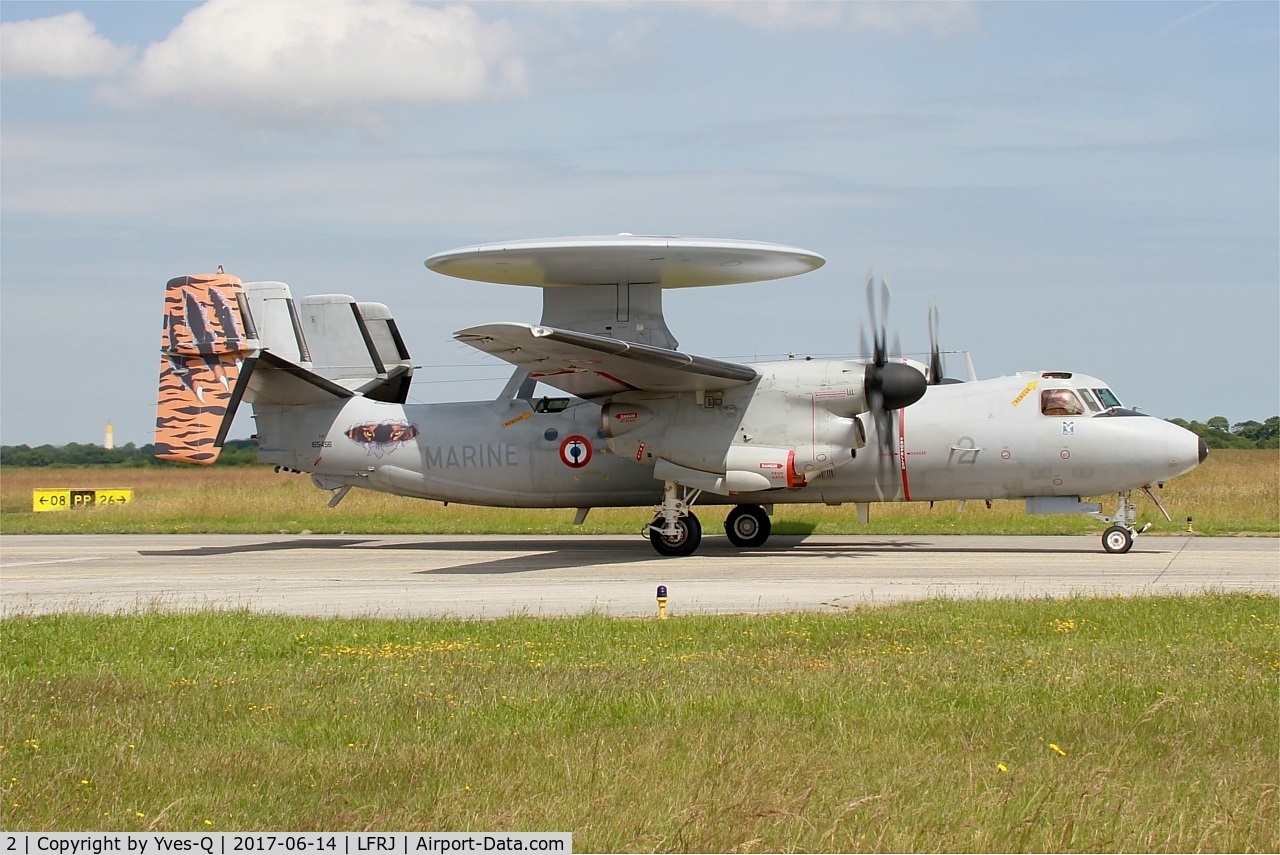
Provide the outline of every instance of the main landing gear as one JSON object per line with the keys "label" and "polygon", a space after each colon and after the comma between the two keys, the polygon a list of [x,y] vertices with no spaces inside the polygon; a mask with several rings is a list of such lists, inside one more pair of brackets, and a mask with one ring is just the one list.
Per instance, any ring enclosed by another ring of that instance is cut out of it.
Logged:
{"label": "main landing gear", "polygon": [[[690,555],[699,547],[702,535],[701,523],[691,509],[701,494],[700,490],[684,487],[675,482],[664,482],[663,502],[656,510],[656,515],[646,530],[653,547],[660,555],[677,557]],[[767,511],[761,505],[738,505],[728,514],[724,526],[729,540],[735,546],[745,548],[762,546],[771,534],[771,523]]]}
{"label": "main landing gear", "polygon": [[771,522],[764,508],[758,505],[738,505],[728,515],[724,524],[727,537],[734,546],[747,548],[762,546],[771,534]]}
{"label": "main landing gear", "polygon": [[652,546],[661,555],[671,557],[687,556],[693,553],[700,544],[702,533],[701,525],[697,517],[692,513],[691,508],[701,494],[701,490],[684,487],[673,481],[665,481],[664,485],[663,502],[657,509],[657,514],[648,527],[648,533]]}

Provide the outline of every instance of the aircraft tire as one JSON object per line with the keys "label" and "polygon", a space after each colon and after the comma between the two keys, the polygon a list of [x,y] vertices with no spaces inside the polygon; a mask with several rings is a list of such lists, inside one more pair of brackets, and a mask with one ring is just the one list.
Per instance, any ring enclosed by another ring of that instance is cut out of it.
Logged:
{"label": "aircraft tire", "polygon": [[678,519],[677,524],[681,531],[677,537],[665,537],[660,533],[661,517],[655,518],[649,531],[650,539],[654,549],[661,555],[668,557],[680,557],[692,554],[698,547],[701,541],[702,531],[700,522],[694,514],[690,513]]}
{"label": "aircraft tire", "polygon": [[771,535],[771,521],[764,509],[758,505],[738,505],[727,516],[724,524],[727,537],[734,546],[744,548],[751,548],[763,545]]}
{"label": "aircraft tire", "polygon": [[1133,545],[1133,534],[1128,528],[1114,524],[1106,530],[1102,537],[1103,547],[1107,552],[1117,554],[1127,553]]}

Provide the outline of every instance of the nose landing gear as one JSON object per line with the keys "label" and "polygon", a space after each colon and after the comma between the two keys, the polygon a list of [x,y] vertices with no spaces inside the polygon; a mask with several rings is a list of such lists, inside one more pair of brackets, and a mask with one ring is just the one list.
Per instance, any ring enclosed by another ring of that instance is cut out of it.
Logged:
{"label": "nose landing gear", "polygon": [[[1111,525],[1103,532],[1102,541],[1103,548],[1109,553],[1118,554],[1127,553],[1132,547],[1134,538],[1148,529],[1151,524],[1147,523],[1140,529],[1136,528],[1136,507],[1131,498],[1131,491],[1123,491],[1117,494],[1118,502],[1115,514],[1111,516],[1106,516],[1100,513],[1091,514],[1096,518]],[[1172,518],[1152,491],[1149,484],[1140,488],[1156,505],[1168,520]]]}
{"label": "nose landing gear", "polygon": [[1134,532],[1128,527],[1117,525],[1111,525],[1104,533],[1102,537],[1103,548],[1108,552],[1120,554],[1128,552],[1133,545]]}

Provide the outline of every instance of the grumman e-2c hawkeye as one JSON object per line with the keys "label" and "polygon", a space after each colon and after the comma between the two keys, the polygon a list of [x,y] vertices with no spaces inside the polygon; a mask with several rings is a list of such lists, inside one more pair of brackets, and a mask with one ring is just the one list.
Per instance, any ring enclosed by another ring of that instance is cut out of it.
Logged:
{"label": "grumman e-2c hawkeye", "polygon": [[[874,340],[870,358],[803,359],[743,364],[682,353],[662,316],[663,289],[775,280],[817,269],[825,259],[800,248],[750,241],[621,235],[482,244],[433,255],[425,265],[438,273],[473,280],[543,288],[543,312],[538,325],[502,321],[457,331],[456,339],[517,367],[495,401],[407,405],[413,365],[388,307],[339,294],[294,298],[284,282],[247,282],[221,273],[173,278],[166,291],[156,446],[161,458],[208,464],[215,460],[239,402],[252,404],[262,461],[307,474],[338,503],[352,486],[421,498],[489,506],[574,508],[580,524],[592,507],[656,506],[647,534],[660,555],[690,555],[702,540],[694,503],[732,504],[725,533],[736,547],[759,547],[769,538],[774,503],[853,504],[864,522],[872,502],[1025,499],[1028,513],[1087,513],[1108,523],[1102,542],[1108,552],[1126,552],[1138,532],[1131,493],[1187,472],[1205,459],[1206,445],[1189,431],[1123,407],[1106,382],[1067,372],[1034,372],[963,382],[944,379],[935,331],[929,364],[892,357],[886,347],[887,290],[867,289]],[[1119,498],[1113,516],[1080,497],[1112,493]],[[537,382],[568,396],[534,398]]]}

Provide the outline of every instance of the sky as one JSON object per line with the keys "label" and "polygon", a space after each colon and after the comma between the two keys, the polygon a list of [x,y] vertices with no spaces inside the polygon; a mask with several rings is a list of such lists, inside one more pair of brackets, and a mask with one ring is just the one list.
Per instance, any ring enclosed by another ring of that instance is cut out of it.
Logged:
{"label": "sky", "polygon": [[[100,443],[109,420],[118,442],[152,442],[164,282],[221,265],[244,280],[288,281],[295,296],[336,292],[389,305],[418,366],[410,401],[478,400],[497,396],[511,368],[452,340],[452,332],[486,322],[539,320],[539,290],[456,280],[427,271],[422,260],[442,250],[491,241],[622,232],[772,241],[822,253],[828,264],[811,274],[776,282],[667,291],[665,317],[684,351],[733,360],[855,353],[866,314],[864,279],[871,268],[893,284],[889,325],[907,355],[927,352],[929,300],[940,305],[943,349],[970,352],[979,376],[1063,369],[1103,377],[1126,404],[1162,417],[1264,419],[1280,411],[1280,5],[1273,3],[847,3],[731,2],[415,3],[404,0],[207,0],[203,2],[4,2],[0,4],[0,443]],[[249,436],[253,422],[240,415],[231,436]]]}

